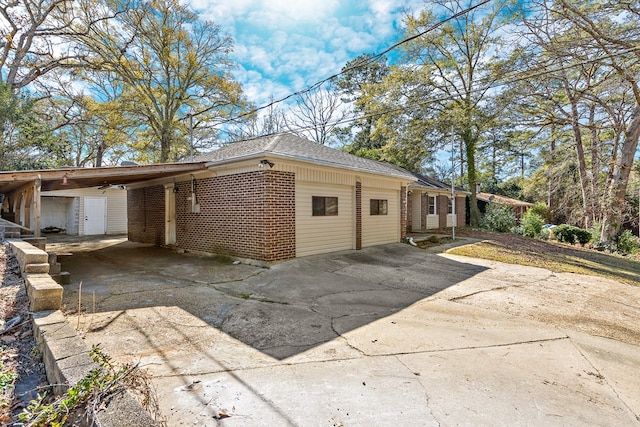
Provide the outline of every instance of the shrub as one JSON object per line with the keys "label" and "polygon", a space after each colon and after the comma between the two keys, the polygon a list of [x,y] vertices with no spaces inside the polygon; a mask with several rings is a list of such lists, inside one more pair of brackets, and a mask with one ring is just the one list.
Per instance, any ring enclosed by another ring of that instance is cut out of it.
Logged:
{"label": "shrub", "polygon": [[527,210],[523,216],[521,223],[522,233],[524,236],[533,238],[538,237],[541,235],[542,228],[544,224],[544,219],[538,214],[532,210]]}
{"label": "shrub", "polygon": [[602,232],[601,228],[601,224],[598,222],[594,222],[589,229],[589,231],[591,234],[591,242],[592,242],[597,246],[601,241],[601,232]]}
{"label": "shrub", "polygon": [[485,213],[481,221],[481,227],[491,231],[502,232],[509,232],[516,224],[516,220],[514,212],[510,206],[493,203],[489,203]]}
{"label": "shrub", "polygon": [[574,236],[571,230],[573,227],[567,224],[561,224],[553,229],[554,236],[559,242],[574,244]]}
{"label": "shrub", "polygon": [[542,220],[543,221],[548,222],[550,218],[550,213],[549,209],[545,203],[541,202],[536,202],[533,206],[529,208],[525,214],[529,212],[530,212],[539,216]]}
{"label": "shrub", "polygon": [[630,230],[624,230],[617,234],[614,240],[616,251],[621,254],[633,254],[637,252],[640,247],[640,241],[637,237],[633,236]]}
{"label": "shrub", "polygon": [[583,246],[592,240],[592,235],[590,231],[583,229],[575,227],[574,230],[574,240],[575,240]]}
{"label": "shrub", "polygon": [[565,224],[563,224],[553,229],[553,231],[555,236],[558,241],[572,244],[579,243],[583,246],[590,241],[591,241],[592,237],[591,233],[587,230]]}

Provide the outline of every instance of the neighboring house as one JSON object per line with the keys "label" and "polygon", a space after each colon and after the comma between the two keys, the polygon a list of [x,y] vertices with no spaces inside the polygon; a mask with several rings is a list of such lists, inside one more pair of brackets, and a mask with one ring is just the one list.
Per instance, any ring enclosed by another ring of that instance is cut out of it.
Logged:
{"label": "neighboring house", "polygon": [[69,189],[53,191],[41,191],[41,207],[40,228],[45,231],[52,228],[62,229],[69,235],[127,234],[127,190],[122,186],[109,186],[102,187]]}
{"label": "neighboring house", "polygon": [[407,186],[416,179],[411,173],[388,164],[358,157],[288,134],[276,135],[237,142],[196,158],[195,162],[206,162],[207,170],[182,176],[128,185],[128,232],[130,240],[161,245],[171,245],[191,251],[215,252],[267,261],[274,261],[303,256],[401,241],[406,233],[406,204]]}
{"label": "neighboring house", "polygon": [[512,207],[518,223],[522,218],[522,217],[529,207],[533,206],[534,204],[502,196],[489,193],[478,192],[476,195],[479,210],[483,215],[486,211],[487,205],[490,203],[494,203],[504,205],[508,205]]}
{"label": "neighboring house", "polygon": [[417,180],[409,185],[407,228],[409,232],[419,232],[434,229],[440,229],[454,225],[464,227],[466,219],[466,197],[468,193],[461,188],[455,187],[455,213],[452,212],[451,185],[416,173],[411,173]]}

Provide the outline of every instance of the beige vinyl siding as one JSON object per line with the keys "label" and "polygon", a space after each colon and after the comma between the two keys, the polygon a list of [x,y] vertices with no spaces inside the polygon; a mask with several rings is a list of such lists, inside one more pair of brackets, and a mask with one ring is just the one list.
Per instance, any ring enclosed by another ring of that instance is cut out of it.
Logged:
{"label": "beige vinyl siding", "polygon": [[[353,249],[355,232],[354,227],[354,219],[353,188],[345,185],[327,185],[305,182],[296,182],[296,257],[342,250]],[[312,216],[312,196],[338,197],[338,216]]]}
{"label": "beige vinyl siding", "polygon": [[[400,242],[400,211],[399,190],[386,190],[374,188],[363,188],[362,195],[362,247],[396,242]],[[388,201],[388,215],[370,215],[370,199],[380,199]]]}
{"label": "beige vinyl siding", "polygon": [[411,195],[412,199],[412,231],[417,232],[421,231],[422,223],[421,225],[422,211],[422,193],[418,191],[413,191]]}

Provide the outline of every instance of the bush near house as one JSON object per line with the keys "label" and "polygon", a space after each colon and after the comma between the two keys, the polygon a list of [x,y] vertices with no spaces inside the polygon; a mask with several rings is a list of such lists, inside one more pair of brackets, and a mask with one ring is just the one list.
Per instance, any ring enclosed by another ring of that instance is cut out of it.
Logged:
{"label": "bush near house", "polygon": [[480,222],[480,227],[490,231],[501,232],[508,232],[516,226],[516,219],[515,214],[511,206],[494,203],[489,203],[487,206],[486,211]]}
{"label": "bush near house", "polygon": [[614,242],[616,251],[619,253],[624,255],[629,254],[633,254],[637,253],[640,249],[640,239],[632,234],[630,230],[623,230],[616,236]]}
{"label": "bush near house", "polygon": [[544,218],[533,210],[527,210],[524,214],[520,226],[521,234],[527,237],[535,238],[541,236],[544,223]]}
{"label": "bush near house", "polygon": [[557,227],[553,230],[555,236],[558,241],[571,244],[579,243],[583,246],[587,243],[591,241],[591,233],[587,230],[577,227],[566,224],[562,224]]}

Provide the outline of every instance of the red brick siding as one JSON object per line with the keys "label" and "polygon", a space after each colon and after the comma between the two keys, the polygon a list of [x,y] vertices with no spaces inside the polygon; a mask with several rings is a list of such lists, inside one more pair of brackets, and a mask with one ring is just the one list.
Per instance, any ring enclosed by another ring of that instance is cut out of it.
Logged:
{"label": "red brick siding", "polygon": [[355,221],[356,235],[356,239],[355,248],[359,251],[362,247],[362,187],[361,182],[356,182],[355,193],[355,203],[356,217]]}
{"label": "red brick siding", "polygon": [[462,227],[466,225],[466,196],[461,197],[456,197],[456,202],[455,211],[457,216],[456,221],[456,226]]}
{"label": "red brick siding", "polygon": [[438,195],[437,197],[436,206],[437,212],[439,216],[439,228],[446,228],[447,224],[448,207],[449,197],[445,195]]}
{"label": "red brick siding", "polygon": [[407,190],[405,186],[402,186],[401,189],[400,200],[401,198],[401,210],[400,214],[401,224],[400,223],[401,229],[401,239],[405,238],[407,234]]}
{"label": "red brick siding", "polygon": [[200,213],[190,213],[191,202],[186,198],[190,196],[191,182],[177,183],[176,206],[176,222],[177,246],[185,249],[216,253],[227,253],[232,255],[267,261],[283,260],[295,257],[295,182],[293,173],[274,171],[259,171],[254,172],[197,180],[196,193],[200,209]]}
{"label": "red brick siding", "polygon": [[128,238],[130,241],[163,245],[165,242],[165,198],[164,187],[160,185],[137,189],[129,189],[127,192],[127,206]]}
{"label": "red brick siding", "polygon": [[412,205],[413,201],[413,197],[409,196],[407,199],[407,217],[406,226],[405,228],[407,233],[410,233],[412,230],[413,216],[412,211],[413,213]]}

